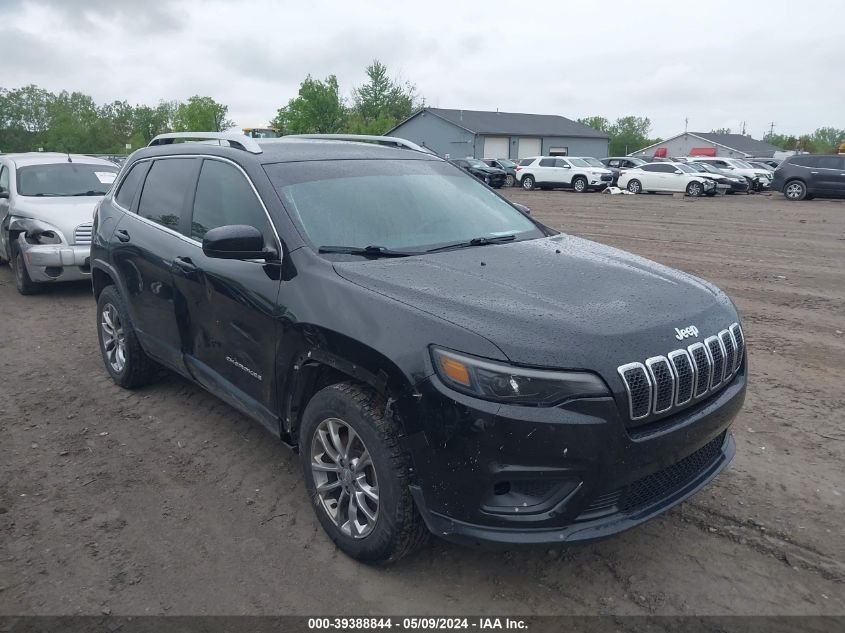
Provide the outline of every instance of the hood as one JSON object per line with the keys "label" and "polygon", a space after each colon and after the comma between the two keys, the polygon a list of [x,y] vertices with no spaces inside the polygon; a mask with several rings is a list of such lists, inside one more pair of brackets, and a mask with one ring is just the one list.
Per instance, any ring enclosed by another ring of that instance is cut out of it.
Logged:
{"label": "hood", "polygon": [[495,167],[489,166],[482,167],[472,167],[478,171],[482,171],[491,175],[496,174],[503,174],[507,173],[503,170]]}
{"label": "hood", "polygon": [[591,167],[589,170],[592,174],[597,175],[606,175],[614,173],[609,169],[605,168],[603,168]]}
{"label": "hood", "polygon": [[103,196],[55,197],[35,197],[17,196],[10,214],[17,217],[36,219],[47,223],[59,229],[68,241],[72,242],[75,228],[82,224],[93,222],[93,215],[95,207]]}
{"label": "hood", "polygon": [[[526,365],[593,370],[614,375],[616,366],[665,353],[709,336],[737,321],[736,311],[724,293],[705,281],[617,249],[567,235],[560,235],[548,238],[470,248],[398,259],[334,263],[335,270],[341,277],[480,334],[499,347],[512,362]],[[678,342],[675,330],[692,326],[697,327],[702,337]]]}

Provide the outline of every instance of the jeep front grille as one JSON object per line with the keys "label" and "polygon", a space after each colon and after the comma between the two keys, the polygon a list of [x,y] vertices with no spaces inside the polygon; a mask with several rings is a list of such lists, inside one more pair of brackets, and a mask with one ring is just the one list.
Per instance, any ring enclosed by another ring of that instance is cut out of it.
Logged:
{"label": "jeep front grille", "polygon": [[77,226],[74,232],[74,244],[90,244],[92,240],[92,223],[85,223]]}
{"label": "jeep front grille", "polygon": [[617,369],[626,388],[629,418],[633,421],[642,420],[652,415],[663,414],[712,392],[721,385],[726,384],[741,366],[744,350],[744,338],[740,325],[736,323],[714,336],[707,337],[703,343],[697,342],[684,349],[673,350],[665,356],[657,356],[647,359],[644,364],[637,362],[622,365]]}

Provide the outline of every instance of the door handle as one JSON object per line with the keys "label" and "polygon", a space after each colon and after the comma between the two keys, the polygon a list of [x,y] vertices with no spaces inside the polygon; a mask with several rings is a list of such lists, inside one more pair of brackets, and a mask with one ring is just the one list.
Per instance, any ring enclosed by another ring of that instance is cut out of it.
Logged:
{"label": "door handle", "polygon": [[172,267],[173,271],[178,273],[187,278],[194,278],[199,270],[199,268],[187,257],[175,257],[172,263]]}
{"label": "door handle", "polygon": [[126,230],[122,229],[118,229],[114,232],[118,240],[124,243],[129,242],[131,238],[129,234]]}

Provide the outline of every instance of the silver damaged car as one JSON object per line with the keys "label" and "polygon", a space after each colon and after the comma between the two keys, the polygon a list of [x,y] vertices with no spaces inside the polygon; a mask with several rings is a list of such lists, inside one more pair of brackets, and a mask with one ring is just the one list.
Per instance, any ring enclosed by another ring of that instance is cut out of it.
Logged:
{"label": "silver damaged car", "polygon": [[23,295],[36,293],[49,283],[88,279],[90,275],[90,249],[93,214],[95,207],[114,181],[119,168],[112,162],[88,156],[57,153],[39,153],[0,154],[0,260],[9,261],[14,269],[17,289]]}

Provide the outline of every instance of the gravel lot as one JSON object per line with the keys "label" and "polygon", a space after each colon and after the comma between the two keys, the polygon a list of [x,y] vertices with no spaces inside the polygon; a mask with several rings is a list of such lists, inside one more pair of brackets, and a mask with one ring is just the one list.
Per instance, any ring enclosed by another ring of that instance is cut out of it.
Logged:
{"label": "gravel lot", "polygon": [[791,205],[776,195],[735,196],[693,200],[666,195],[619,196],[510,190],[505,195],[530,206],[536,217],[556,228],[632,251],[712,280],[732,295],[744,317],[752,371],[746,407],[733,425],[739,451],[731,467],[700,495],[651,523],[604,542],[567,549],[537,549],[493,554],[463,549],[440,542],[392,568],[370,568],[353,562],[332,548],[313,515],[300,480],[297,458],[255,424],[192,384],[169,373],[142,391],[126,392],[113,385],[103,370],[95,338],[94,305],[88,285],[63,286],[30,298],[17,295],[9,268],[0,273],[0,614],[386,614],[595,614],[843,614],[845,605],[845,202],[819,200]]}

